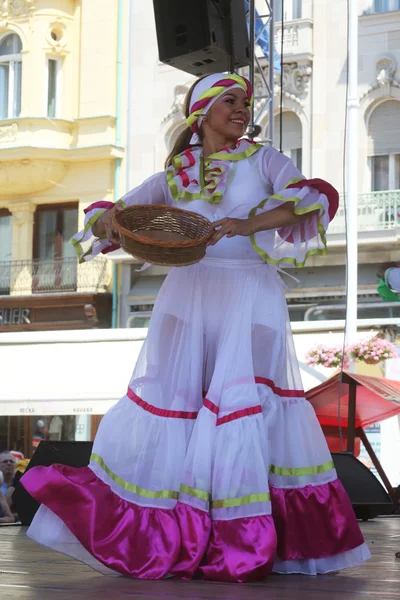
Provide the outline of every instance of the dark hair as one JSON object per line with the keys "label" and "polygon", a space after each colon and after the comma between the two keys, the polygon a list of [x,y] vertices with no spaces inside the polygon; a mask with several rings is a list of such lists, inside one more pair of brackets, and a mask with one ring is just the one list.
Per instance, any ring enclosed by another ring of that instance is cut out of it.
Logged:
{"label": "dark hair", "polygon": [[[186,126],[184,130],[180,133],[172,149],[165,162],[165,168],[169,167],[172,163],[172,160],[175,156],[180,154],[191,146],[190,141],[193,133],[190,127]],[[190,103],[193,91],[198,82],[209,75],[205,75],[195,81],[190,88],[185,98],[184,105],[184,115],[186,119],[189,115]],[[199,136],[201,140],[201,132],[199,132]]]}

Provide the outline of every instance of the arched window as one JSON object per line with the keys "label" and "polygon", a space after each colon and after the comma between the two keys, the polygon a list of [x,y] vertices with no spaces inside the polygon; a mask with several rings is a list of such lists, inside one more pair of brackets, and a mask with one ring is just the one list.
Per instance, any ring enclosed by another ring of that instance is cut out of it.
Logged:
{"label": "arched window", "polygon": [[0,46],[0,119],[4,119],[18,117],[21,111],[21,93],[22,71],[22,58],[21,54],[22,48],[22,44],[18,35],[14,34],[10,34],[1,41]]}
{"label": "arched window", "polygon": [[[282,125],[283,153],[291,158],[298,170],[302,172],[302,125],[300,119],[294,112],[286,111],[282,115]],[[279,114],[275,116],[274,125],[274,146],[279,149],[280,147],[280,116]]]}
{"label": "arched window", "polygon": [[390,99],[383,102],[377,106],[370,116],[368,124],[368,154],[370,162],[371,172],[371,191],[378,191],[400,189],[400,102],[394,99]]}

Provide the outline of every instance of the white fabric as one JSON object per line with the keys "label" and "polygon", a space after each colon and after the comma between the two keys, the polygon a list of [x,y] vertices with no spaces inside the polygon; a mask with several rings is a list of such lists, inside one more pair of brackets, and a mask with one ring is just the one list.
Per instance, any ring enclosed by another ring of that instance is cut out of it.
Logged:
{"label": "white fabric", "polygon": [[358,566],[372,557],[368,547],[365,543],[358,547],[358,548],[330,557],[315,559],[283,561],[278,558],[275,563],[273,571],[280,574],[295,574],[312,575],[325,574],[348,568],[353,568]]}
{"label": "white fabric", "polygon": [[390,268],[388,272],[387,277],[387,281],[392,290],[399,292],[400,292],[400,268]]}
{"label": "white fabric", "polygon": [[87,551],[58,516],[45,506],[41,504],[28,530],[27,535],[33,540],[51,549],[76,559],[86,564],[104,575],[116,577],[122,576],[120,574],[107,567],[100,562]]}
{"label": "white fabric", "polygon": [[[329,464],[331,456],[312,407],[304,398],[281,280],[275,267],[267,264],[254,250],[248,237],[235,236],[208,248],[206,259],[194,265],[171,269],[157,297],[149,329],[129,384],[136,397],[125,396],[102,419],[93,448],[91,468],[118,495],[141,505],[170,509],[176,499],[147,498],[141,489],[178,491],[184,485],[180,499],[189,505],[211,513],[212,519],[225,520],[260,515],[270,515],[269,487],[298,487],[323,484],[336,478],[335,469],[313,476],[271,476],[271,465],[282,468],[306,468]],[[299,174],[290,161],[271,148],[263,148],[250,159],[238,161],[230,172],[229,185],[220,203],[214,206],[202,200],[178,204],[205,215],[212,221],[227,216],[247,219],[250,209]],[[69,532],[61,526],[51,536],[45,530],[51,516],[42,510],[35,518],[30,533],[39,541],[86,561],[85,553],[76,548]],[[164,179],[158,175],[124,197],[126,204],[163,201],[173,204]],[[307,573],[342,564],[348,566],[359,564],[362,555],[347,553],[343,560],[314,559],[299,565],[276,565],[276,569],[287,568]],[[213,501],[243,498],[257,493],[257,502],[230,508],[211,508],[207,498]],[[263,244],[272,256],[283,243],[273,230],[265,233]],[[310,217],[302,231],[307,245],[316,235],[314,217]],[[303,242],[296,240],[297,228],[293,227],[292,256],[304,256]],[[315,200],[312,190],[306,190],[299,199],[305,206]],[[161,411],[193,412],[196,418],[176,418],[176,414]]]}
{"label": "white fabric", "polygon": [[[216,83],[226,77],[226,73],[216,73],[210,75],[199,81],[193,90],[190,103],[190,114],[195,103],[199,100],[201,95],[209,89]],[[200,128],[205,115],[208,113],[215,101],[230,90],[237,88],[243,89],[240,85],[236,83],[229,88],[225,89],[218,95],[211,99],[208,105],[203,109],[203,113],[197,121],[198,127]],[[201,145],[201,141],[198,134],[194,133],[190,141],[190,145]]]}
{"label": "white fabric", "polygon": [[[249,212],[263,200],[275,193],[280,192],[288,197],[299,196],[299,208],[304,208],[318,201],[323,207],[322,225],[327,229],[329,222],[327,197],[310,188],[283,190],[290,180],[303,177],[290,159],[271,147],[264,147],[248,159],[234,162],[230,170],[228,187],[220,204],[209,204],[202,199],[191,201],[180,201],[178,205],[171,196],[164,172],[154,175],[141,185],[127,193],[122,199],[126,205],[143,204],[159,204],[164,203],[196,212],[213,221],[227,217],[247,219]],[[323,249],[323,244],[317,229],[317,215],[312,215],[300,224],[285,228],[282,237],[274,230],[260,232],[255,235],[255,242],[274,260],[296,257],[299,262],[304,261],[307,251],[315,249]],[[249,237],[237,236],[233,238],[224,238],[215,246],[208,247],[206,256],[231,259],[261,259],[254,250]],[[270,199],[261,211],[265,212],[279,206],[283,201]],[[98,249],[93,243],[94,253],[86,258],[91,258],[104,248]],[[282,264],[285,268],[296,266],[283,260]],[[292,243],[286,241],[291,233],[294,239]],[[103,240],[105,246],[112,246],[111,242]],[[92,236],[91,229],[88,237]]]}

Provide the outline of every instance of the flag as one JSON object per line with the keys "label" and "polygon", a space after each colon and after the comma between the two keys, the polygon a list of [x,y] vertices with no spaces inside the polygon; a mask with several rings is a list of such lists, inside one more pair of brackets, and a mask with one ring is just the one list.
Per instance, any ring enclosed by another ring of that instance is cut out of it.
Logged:
{"label": "flag", "polygon": [[[257,43],[262,50],[265,57],[269,60],[269,28],[264,26],[263,20],[259,16],[257,9],[256,8],[255,32]],[[281,63],[279,55],[275,47],[274,48],[274,55],[273,59],[274,67],[275,72],[281,73]],[[247,19],[248,31],[250,28],[250,8],[249,1],[245,0],[245,4]]]}

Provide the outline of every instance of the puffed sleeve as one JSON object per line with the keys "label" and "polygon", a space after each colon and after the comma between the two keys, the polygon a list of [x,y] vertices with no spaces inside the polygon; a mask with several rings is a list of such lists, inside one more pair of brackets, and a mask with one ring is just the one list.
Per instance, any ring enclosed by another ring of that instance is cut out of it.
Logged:
{"label": "puffed sleeve", "polygon": [[[75,249],[80,263],[91,259],[100,253],[105,254],[119,248],[119,245],[114,244],[105,238],[98,238],[93,235],[92,228],[102,214],[107,210],[112,209],[115,203],[107,201],[98,201],[87,207],[84,211],[85,216],[84,223],[84,228],[71,238],[71,242]],[[117,202],[125,207],[137,204],[164,204],[168,202],[169,194],[168,186],[166,182],[165,171],[154,175],[149,178],[140,185],[127,193]]]}
{"label": "puffed sleeve", "polygon": [[256,251],[267,263],[289,267],[303,267],[308,257],[317,254],[326,254],[326,231],[337,210],[339,199],[337,191],[326,181],[319,179],[305,179],[290,159],[273,148],[264,147],[258,154],[257,158],[259,172],[268,189],[273,193],[251,210],[249,217],[272,210],[287,202],[291,202],[296,215],[310,215],[298,224],[280,228],[274,232],[268,231],[262,231],[251,236],[252,245]]}

